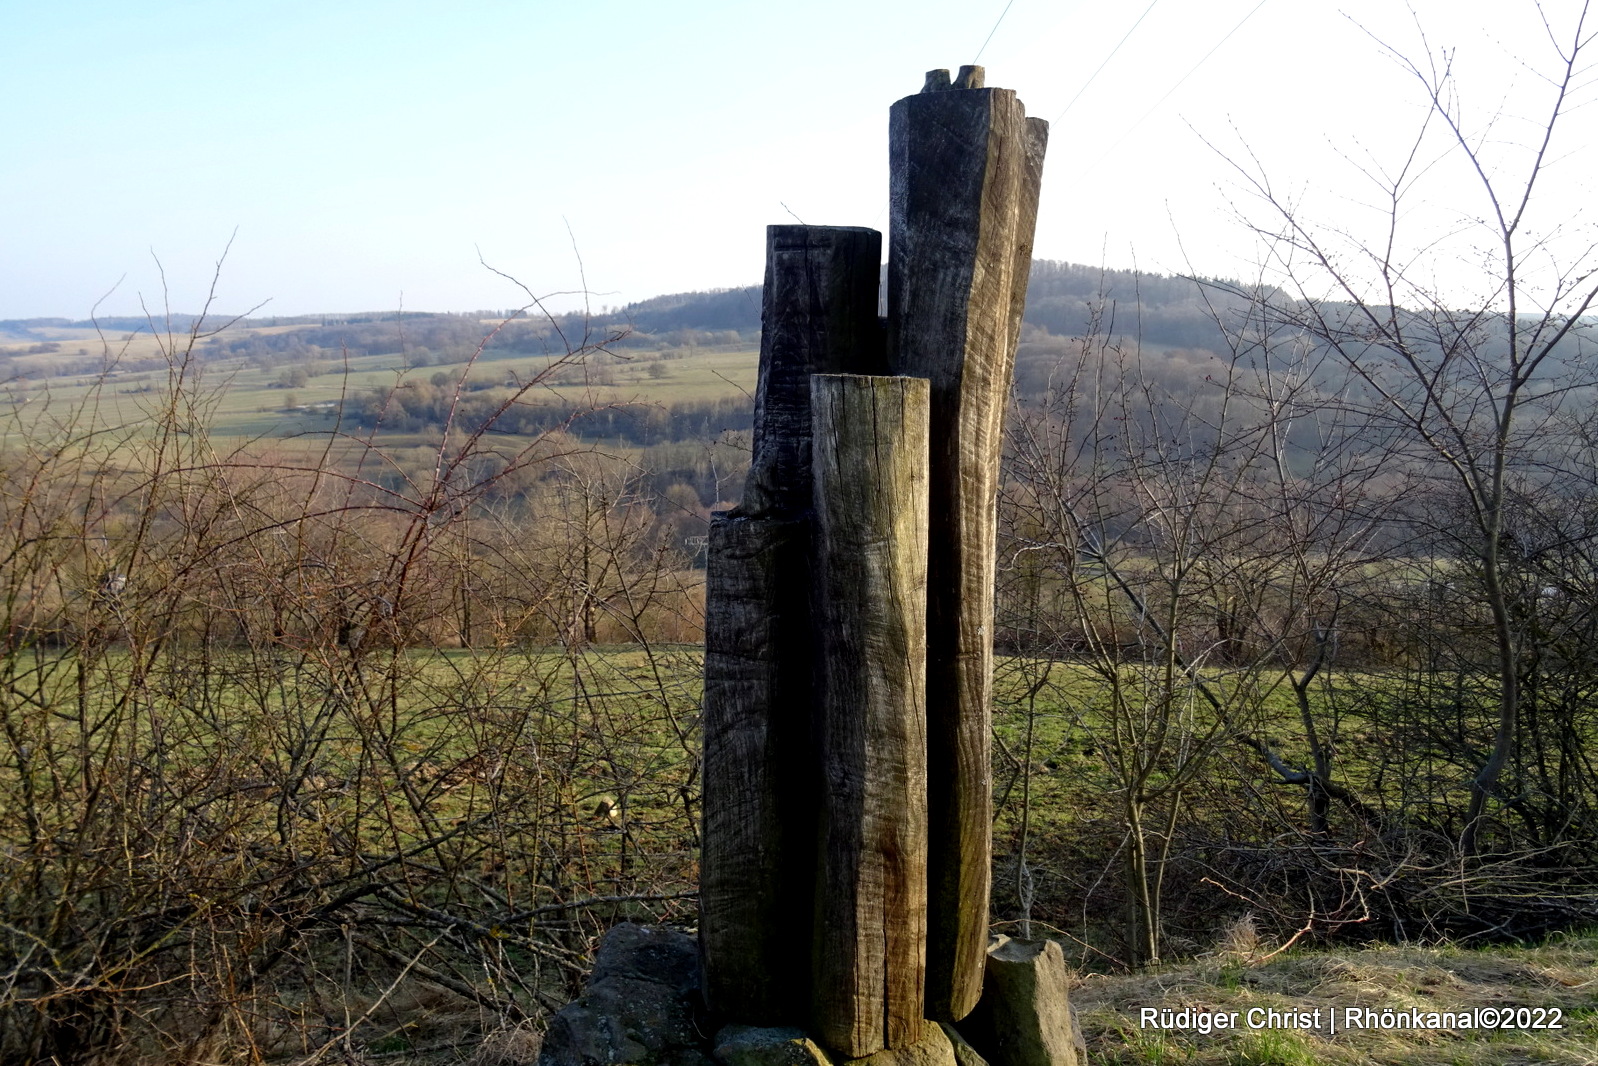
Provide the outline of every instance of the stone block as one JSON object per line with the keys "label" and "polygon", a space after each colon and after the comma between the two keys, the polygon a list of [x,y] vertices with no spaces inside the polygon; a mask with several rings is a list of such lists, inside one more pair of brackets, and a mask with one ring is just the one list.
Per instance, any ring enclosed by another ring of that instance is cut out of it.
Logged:
{"label": "stone block", "polygon": [[691,937],[671,929],[630,924],[615,926],[602,941],[584,994],[558,1011],[545,1036],[538,1060],[539,1066],[712,1066],[700,1036],[702,1005],[697,945]]}
{"label": "stone block", "polygon": [[801,1029],[786,1027],[760,1027],[730,1024],[718,1032],[714,1046],[714,1058],[724,1066],[833,1066],[830,1056]]}
{"label": "stone block", "polygon": [[957,1066],[955,1049],[950,1039],[936,1022],[922,1021],[922,1036],[915,1042],[904,1047],[887,1049],[857,1058],[839,1060],[840,1066]]}
{"label": "stone block", "polygon": [[1086,1063],[1085,1045],[1069,1004],[1069,974],[1060,945],[1053,941],[1023,941],[1000,935],[990,941],[981,1000],[960,1028],[973,1046],[992,1066],[1078,1066]]}
{"label": "stone block", "polygon": [[954,1052],[957,1066],[990,1066],[981,1055],[957,1030],[952,1024],[944,1022],[939,1025],[951,1042]]}

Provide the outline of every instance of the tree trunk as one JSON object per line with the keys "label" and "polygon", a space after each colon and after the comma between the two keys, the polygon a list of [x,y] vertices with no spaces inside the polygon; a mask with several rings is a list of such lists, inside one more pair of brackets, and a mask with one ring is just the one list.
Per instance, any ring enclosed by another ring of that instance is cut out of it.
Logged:
{"label": "tree trunk", "polygon": [[1129,953],[1134,966],[1158,964],[1158,915],[1151,888],[1147,832],[1142,820],[1146,810],[1141,800],[1128,799],[1126,811],[1128,830],[1128,852],[1126,865],[1128,892],[1129,929],[1128,933]]}

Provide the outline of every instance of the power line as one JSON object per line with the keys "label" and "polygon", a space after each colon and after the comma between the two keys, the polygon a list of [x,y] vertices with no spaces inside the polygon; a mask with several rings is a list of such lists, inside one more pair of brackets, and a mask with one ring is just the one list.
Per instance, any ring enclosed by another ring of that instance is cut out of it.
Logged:
{"label": "power line", "polygon": [[1152,0],[1148,6],[1112,50],[1077,93],[1053,121],[1057,123],[1064,117],[1092,84],[1157,4],[1160,0]]}
{"label": "power line", "polygon": [[988,45],[1013,4],[1015,0],[1009,0],[999,17],[973,58],[972,63],[976,64]]}
{"label": "power line", "polygon": [[1109,146],[1093,166],[1078,172],[1078,181],[1082,175],[1094,170],[1118,148],[1145,121],[1190,78],[1265,5],[1268,0],[1260,0],[1257,4],[1236,23],[1227,34],[1202,57],[1153,105],[1135,122],[1124,129],[1120,137]]}
{"label": "power line", "polygon": [[1260,0],[1257,4],[1214,46],[1180,79],[1135,123],[1126,130],[1127,135],[1138,126],[1167,100],[1172,95],[1218,51],[1268,0]]}

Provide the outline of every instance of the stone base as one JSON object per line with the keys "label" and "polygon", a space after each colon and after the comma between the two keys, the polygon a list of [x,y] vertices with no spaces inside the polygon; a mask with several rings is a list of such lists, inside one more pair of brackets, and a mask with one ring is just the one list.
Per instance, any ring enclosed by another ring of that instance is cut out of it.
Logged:
{"label": "stone base", "polygon": [[1063,952],[1056,941],[1022,941],[999,935],[990,941],[981,1000],[970,1016],[960,1023],[960,1030],[991,1066],[1078,1066],[1087,1062],[1085,1042],[1068,1001],[1069,978]]}
{"label": "stone base", "polygon": [[698,948],[693,938],[666,928],[626,924],[612,928],[602,941],[584,994],[557,1013],[545,1037],[537,1066],[983,1066],[1086,1066],[1086,1050],[1068,1000],[1068,973],[1060,946],[1053,941],[1022,941],[1000,936],[990,944],[981,1001],[971,1015],[956,1026],[927,1022],[917,1043],[852,1059],[833,1054],[801,1029],[727,1025],[708,1038]]}
{"label": "stone base", "polygon": [[544,1039],[537,1066],[712,1066],[701,1032],[703,1014],[698,948],[695,939],[674,930],[628,923],[611,928],[602,941],[584,994],[557,1012]]}
{"label": "stone base", "polygon": [[784,1027],[754,1027],[734,1024],[726,1026],[716,1034],[713,1056],[723,1066],[833,1066],[832,1057],[801,1029]]}
{"label": "stone base", "polygon": [[838,1059],[837,1063],[849,1066],[957,1066],[957,1060],[954,1046],[950,1038],[937,1023],[926,1020],[923,1024],[923,1035],[917,1042],[903,1048],[887,1049],[869,1055],[851,1059]]}
{"label": "stone base", "polygon": [[795,1028],[763,1028],[735,1025],[726,1026],[717,1035],[714,1047],[714,1059],[723,1066],[985,1066],[980,1059],[968,1064],[957,1057],[955,1041],[937,1024],[929,1021],[924,1024],[922,1039],[904,1048],[888,1049],[857,1058],[844,1058],[828,1052],[802,1030]]}

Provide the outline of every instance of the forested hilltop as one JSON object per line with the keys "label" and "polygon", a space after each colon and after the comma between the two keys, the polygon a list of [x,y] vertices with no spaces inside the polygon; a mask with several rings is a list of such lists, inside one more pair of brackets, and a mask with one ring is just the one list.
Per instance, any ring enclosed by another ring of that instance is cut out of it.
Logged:
{"label": "forested hilltop", "polygon": [[[227,332],[207,341],[204,352],[211,357],[282,361],[314,351],[324,357],[342,351],[357,355],[408,350],[416,366],[462,358],[483,343],[485,321],[510,320],[487,342],[487,351],[544,354],[587,339],[606,338],[609,347],[666,349],[710,345],[755,345],[760,332],[761,286],[753,285],[731,289],[661,295],[620,307],[546,317],[513,309],[490,309],[464,313],[390,312],[271,316],[239,319],[231,337]],[[1232,302],[1218,294],[1241,287],[1224,281],[1207,296],[1191,280],[1044,260],[1033,262],[1025,320],[1029,328],[1062,337],[1086,333],[1100,303],[1108,308],[1116,330],[1162,346],[1215,347],[1219,341],[1213,304]],[[156,323],[141,317],[118,316],[95,320],[44,318],[0,321],[0,359],[7,355],[68,353],[84,345],[58,340],[59,331],[99,329],[111,337],[169,329],[184,333],[194,325],[194,315],[178,314]],[[86,373],[94,367],[85,363],[71,372]]]}

